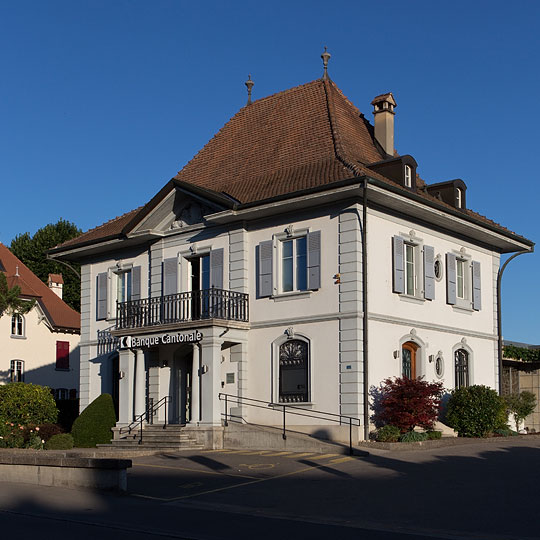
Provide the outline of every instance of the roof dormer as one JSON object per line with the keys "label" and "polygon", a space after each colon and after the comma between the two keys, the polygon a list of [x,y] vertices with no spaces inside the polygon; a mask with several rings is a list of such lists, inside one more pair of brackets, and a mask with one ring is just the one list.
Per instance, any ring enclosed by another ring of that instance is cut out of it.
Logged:
{"label": "roof dormer", "polygon": [[416,176],[417,162],[411,155],[405,155],[372,164],[368,166],[370,169],[394,181],[400,185],[412,191],[416,191]]}
{"label": "roof dormer", "polygon": [[428,185],[426,187],[428,193],[433,196],[459,210],[464,210],[467,208],[466,203],[466,195],[467,185],[460,179],[455,179],[449,181]]}

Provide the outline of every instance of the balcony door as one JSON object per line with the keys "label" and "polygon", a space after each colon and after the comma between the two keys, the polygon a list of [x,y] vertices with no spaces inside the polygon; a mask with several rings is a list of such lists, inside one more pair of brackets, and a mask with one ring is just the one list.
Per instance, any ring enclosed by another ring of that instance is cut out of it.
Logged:
{"label": "balcony door", "polygon": [[190,278],[190,286],[192,293],[192,311],[193,319],[208,318],[209,314],[209,304],[210,274],[210,254],[192,258],[191,257],[190,262],[191,273]]}

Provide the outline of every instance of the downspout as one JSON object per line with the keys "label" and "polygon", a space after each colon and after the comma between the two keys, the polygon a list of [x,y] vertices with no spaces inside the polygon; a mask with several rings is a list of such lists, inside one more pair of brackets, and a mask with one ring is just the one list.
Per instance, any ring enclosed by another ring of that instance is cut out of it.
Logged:
{"label": "downspout", "polygon": [[364,440],[369,441],[369,397],[368,342],[368,284],[367,261],[367,198],[368,180],[364,177],[363,192],[362,254],[362,278],[363,292],[362,290],[363,304],[363,365],[364,369],[363,376],[363,393],[364,405],[363,409],[364,417]]}
{"label": "downspout", "polygon": [[502,327],[502,312],[501,299],[502,279],[504,271],[508,264],[515,258],[520,255],[534,252],[534,246],[532,246],[530,250],[522,251],[516,253],[507,259],[503,265],[499,270],[497,278],[497,309],[498,355],[499,381],[499,395],[502,395],[503,390],[502,385],[503,361],[503,355],[502,348],[503,350]]}

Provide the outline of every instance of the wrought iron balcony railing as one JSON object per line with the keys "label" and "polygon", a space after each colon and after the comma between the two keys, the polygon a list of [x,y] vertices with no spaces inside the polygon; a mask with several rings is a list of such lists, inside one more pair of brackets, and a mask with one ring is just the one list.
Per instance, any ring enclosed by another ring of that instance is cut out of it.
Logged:
{"label": "wrought iron balcony railing", "polygon": [[116,329],[140,328],[165,324],[185,322],[216,318],[225,320],[247,322],[249,318],[248,294],[212,288],[198,291],[185,292],[169,295],[117,303]]}

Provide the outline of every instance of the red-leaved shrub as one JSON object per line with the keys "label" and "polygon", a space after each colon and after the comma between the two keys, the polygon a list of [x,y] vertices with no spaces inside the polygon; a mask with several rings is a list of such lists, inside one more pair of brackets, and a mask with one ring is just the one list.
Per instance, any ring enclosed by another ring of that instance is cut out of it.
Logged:
{"label": "red-leaved shrub", "polygon": [[419,378],[415,379],[404,378],[388,378],[382,382],[379,391],[380,399],[379,404],[378,419],[380,423],[398,427],[402,433],[413,430],[416,425],[427,430],[433,429],[434,424],[438,417],[440,411],[443,388],[442,382],[430,383]]}

